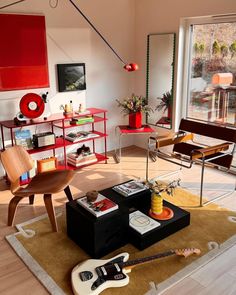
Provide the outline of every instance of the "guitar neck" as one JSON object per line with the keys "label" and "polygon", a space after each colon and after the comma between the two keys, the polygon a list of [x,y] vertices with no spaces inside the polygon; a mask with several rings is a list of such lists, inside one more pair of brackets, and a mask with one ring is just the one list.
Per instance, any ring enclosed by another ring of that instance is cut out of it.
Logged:
{"label": "guitar neck", "polygon": [[132,260],[125,262],[122,263],[122,267],[126,268],[124,267],[130,268],[140,264],[142,264],[156,259],[165,257],[169,256],[174,255],[176,254],[174,250],[170,250],[168,251],[151,256],[146,257],[144,258],[140,258],[133,260]]}

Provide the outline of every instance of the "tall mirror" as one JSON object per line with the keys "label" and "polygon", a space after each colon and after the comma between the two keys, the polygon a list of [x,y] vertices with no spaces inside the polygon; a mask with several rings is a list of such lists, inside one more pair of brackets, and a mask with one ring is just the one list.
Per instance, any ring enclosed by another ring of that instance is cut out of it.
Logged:
{"label": "tall mirror", "polygon": [[147,117],[147,124],[154,125],[160,127],[171,129],[172,125],[173,94],[174,72],[174,62],[175,40],[175,33],[165,33],[163,34],[152,34],[148,35],[147,50],[147,86],[146,93],[148,100],[148,105],[153,109],[153,113],[150,113]]}

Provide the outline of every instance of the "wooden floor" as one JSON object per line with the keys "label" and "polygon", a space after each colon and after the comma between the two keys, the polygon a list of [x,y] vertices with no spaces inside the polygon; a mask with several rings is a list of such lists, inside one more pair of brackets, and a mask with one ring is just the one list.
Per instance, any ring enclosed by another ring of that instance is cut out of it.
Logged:
{"label": "wooden floor", "polygon": [[[43,295],[48,293],[32,274],[18,257],[5,240],[5,236],[14,232],[14,228],[6,226],[7,216],[7,208],[11,195],[4,181],[0,181],[0,295],[16,295],[27,294]],[[107,164],[95,164],[77,171],[77,175],[71,186],[72,192],[75,198],[83,195],[89,190],[95,189],[100,190],[126,180],[139,177],[145,179],[145,151],[136,147],[129,147],[124,150],[121,163],[117,164],[114,160],[111,154]],[[201,269],[194,273],[166,291],[162,294],[168,295],[177,294],[183,295],[187,294],[216,295],[218,294],[223,295],[236,294],[236,245],[209,263]],[[209,189],[204,195],[212,196],[211,187],[215,187],[219,188],[223,185],[227,190],[235,180],[235,176],[226,174],[214,169],[207,169],[206,174],[206,183]],[[28,205],[27,200],[23,201],[19,206],[16,216],[15,223],[19,223],[40,215],[45,213],[42,197],[38,195],[34,206]],[[199,173],[199,166],[195,166],[190,170],[186,169],[173,176],[175,178],[179,176],[184,185],[190,186],[194,192],[194,187],[199,185],[200,174]],[[177,169],[178,167],[164,161],[150,162],[150,178],[156,177]],[[236,210],[236,192],[233,195],[218,202],[230,209]],[[64,206],[66,200],[65,196],[57,194],[54,198],[54,206]],[[121,294],[125,291],[125,287],[121,289]]]}

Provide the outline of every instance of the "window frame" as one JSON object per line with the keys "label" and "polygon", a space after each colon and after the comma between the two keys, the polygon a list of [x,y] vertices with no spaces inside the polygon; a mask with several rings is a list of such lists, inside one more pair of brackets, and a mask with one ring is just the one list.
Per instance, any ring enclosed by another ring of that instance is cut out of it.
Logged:
{"label": "window frame", "polygon": [[182,61],[179,62],[178,74],[177,77],[177,89],[179,86],[179,91],[177,92],[176,103],[179,104],[179,112],[176,119],[187,118],[188,107],[189,103],[190,86],[191,70],[191,65],[192,51],[190,47],[192,43],[191,41],[192,35],[192,29],[193,25],[211,24],[218,23],[232,22],[236,22],[236,14],[225,14],[223,15],[208,16],[202,17],[182,18],[180,22],[179,43],[180,45],[182,42],[182,53],[181,50],[181,46],[179,46],[179,53],[178,55],[180,59],[182,55]]}

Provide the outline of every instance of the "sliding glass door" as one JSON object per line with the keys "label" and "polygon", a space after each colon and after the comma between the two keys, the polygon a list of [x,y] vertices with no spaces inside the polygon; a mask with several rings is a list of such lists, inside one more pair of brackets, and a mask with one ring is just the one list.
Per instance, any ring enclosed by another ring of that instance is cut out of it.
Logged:
{"label": "sliding glass door", "polygon": [[202,121],[211,122],[218,124],[229,126],[236,127],[236,22],[231,22],[190,24],[189,31],[188,73],[187,92],[187,101],[186,116],[191,119]]}

